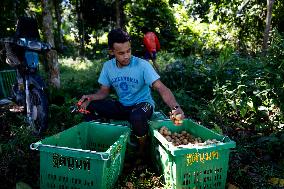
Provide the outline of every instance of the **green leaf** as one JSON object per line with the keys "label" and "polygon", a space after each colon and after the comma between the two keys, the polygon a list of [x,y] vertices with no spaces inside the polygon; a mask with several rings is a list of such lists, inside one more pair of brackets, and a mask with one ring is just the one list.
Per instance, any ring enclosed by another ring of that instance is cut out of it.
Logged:
{"label": "green leaf", "polygon": [[243,106],[240,111],[241,117],[244,117],[245,116],[247,112],[247,108]]}

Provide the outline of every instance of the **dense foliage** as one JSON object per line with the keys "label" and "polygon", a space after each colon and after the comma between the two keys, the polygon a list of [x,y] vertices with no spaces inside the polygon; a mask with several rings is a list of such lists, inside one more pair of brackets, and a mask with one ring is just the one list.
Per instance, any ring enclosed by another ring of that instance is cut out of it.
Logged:
{"label": "dense foliage", "polygon": [[[257,0],[247,1],[236,0],[232,1],[225,0],[213,2],[205,0],[201,1],[187,1],[149,0],[145,1],[135,0],[119,1],[91,1],[87,0],[77,1],[64,1],[58,0],[52,2],[54,8],[54,21],[61,22],[54,24],[54,32],[57,39],[59,35],[63,35],[65,45],[69,50],[71,45],[78,46],[84,39],[86,49],[93,49],[97,51],[100,44],[99,37],[111,28],[115,27],[116,2],[119,2],[119,6],[121,18],[123,25],[133,37],[133,45],[138,54],[144,49],[140,47],[142,34],[140,30],[141,26],[146,26],[157,33],[160,39],[163,48],[180,54],[186,56],[199,52],[213,53],[229,46],[233,47],[241,52],[250,53],[256,53],[261,49],[267,9],[266,1],[261,1]],[[1,37],[12,35],[15,28],[16,20],[17,16],[26,15],[35,16],[38,20],[40,24],[42,20],[40,2],[34,1],[5,1],[1,5],[2,12],[0,21],[1,29]],[[283,33],[283,3],[276,0],[273,7],[272,28],[276,29]],[[59,32],[56,24],[61,27]],[[74,54],[74,52],[64,51],[67,53]],[[57,16],[61,13],[61,17]]]}

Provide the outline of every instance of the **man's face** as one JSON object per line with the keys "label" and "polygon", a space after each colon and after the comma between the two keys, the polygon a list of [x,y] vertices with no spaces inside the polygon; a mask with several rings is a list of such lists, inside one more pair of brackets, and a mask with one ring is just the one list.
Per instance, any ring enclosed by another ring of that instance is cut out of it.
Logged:
{"label": "man's face", "polygon": [[119,65],[118,65],[119,67],[126,66],[130,63],[131,51],[131,47],[130,42],[127,42],[123,43],[114,43],[113,46],[112,52],[115,57],[117,60]]}

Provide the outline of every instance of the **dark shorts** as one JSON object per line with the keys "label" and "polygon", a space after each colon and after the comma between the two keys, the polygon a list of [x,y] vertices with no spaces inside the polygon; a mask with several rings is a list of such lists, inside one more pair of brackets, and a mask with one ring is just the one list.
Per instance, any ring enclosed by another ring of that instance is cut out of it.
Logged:
{"label": "dark shorts", "polygon": [[99,100],[95,101],[92,101],[87,108],[91,113],[90,115],[86,115],[87,122],[96,117],[107,119],[123,120],[127,120],[131,124],[131,128],[136,136],[143,136],[147,134],[149,128],[148,121],[151,117],[153,113],[153,109],[152,105],[146,102],[144,102],[131,106],[123,106],[120,102],[113,100]]}
{"label": "dark shorts", "polygon": [[151,60],[149,59],[154,60],[156,59],[156,51],[152,51],[153,58],[152,56],[151,58],[151,54],[147,51],[146,50],[144,57],[146,60]]}

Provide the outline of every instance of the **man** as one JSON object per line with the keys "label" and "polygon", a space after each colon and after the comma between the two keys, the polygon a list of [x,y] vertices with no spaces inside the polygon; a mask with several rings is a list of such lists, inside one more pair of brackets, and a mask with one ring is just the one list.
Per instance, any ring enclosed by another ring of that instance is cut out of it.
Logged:
{"label": "man", "polygon": [[143,43],[145,47],[145,53],[144,58],[147,60],[151,59],[153,63],[153,65],[158,72],[159,72],[159,67],[156,63],[156,54],[160,49],[160,43],[158,39],[158,38],[154,32],[149,31],[149,29],[148,28],[144,26],[141,30],[144,35],[143,39]]}
{"label": "man", "polygon": [[[81,108],[88,111],[92,115],[97,114],[101,117],[109,119],[124,120],[128,120],[132,126],[133,134],[138,138],[139,144],[139,154],[143,154],[145,149],[145,143],[147,139],[148,127],[148,121],[151,117],[153,113],[155,105],[154,101],[151,95],[151,88],[157,90],[166,104],[173,110],[171,114],[179,116],[181,121],[184,117],[184,113],[170,90],[160,81],[160,77],[150,64],[146,61],[137,57],[131,55],[131,47],[129,34],[121,29],[113,29],[108,35],[108,44],[110,51],[114,56],[114,58],[105,62],[99,77],[98,81],[101,85],[100,89],[95,94],[83,95],[79,102],[82,103]],[[119,100],[106,99],[110,92],[112,86],[117,94]]]}

